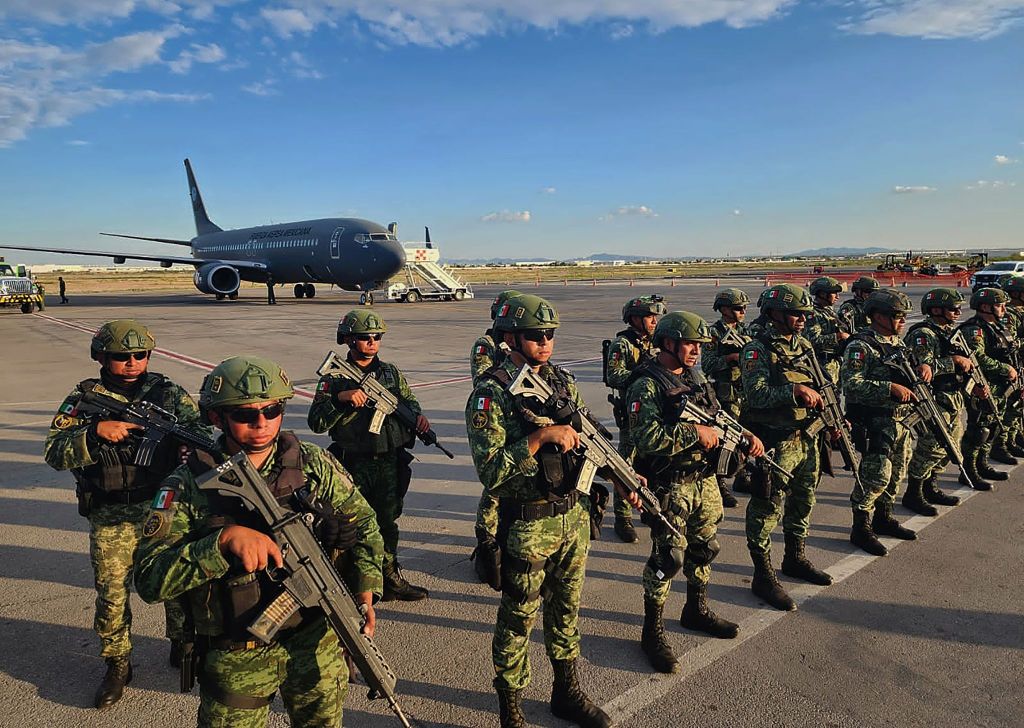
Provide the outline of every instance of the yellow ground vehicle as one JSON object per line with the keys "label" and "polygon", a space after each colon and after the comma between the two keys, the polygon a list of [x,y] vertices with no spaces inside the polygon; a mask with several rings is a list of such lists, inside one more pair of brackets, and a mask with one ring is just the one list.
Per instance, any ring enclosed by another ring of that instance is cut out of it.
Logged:
{"label": "yellow ground vehicle", "polygon": [[45,303],[43,291],[31,278],[23,266],[19,266],[19,271],[8,263],[0,262],[0,307],[18,306],[22,313],[32,313],[37,307],[40,311],[45,307]]}

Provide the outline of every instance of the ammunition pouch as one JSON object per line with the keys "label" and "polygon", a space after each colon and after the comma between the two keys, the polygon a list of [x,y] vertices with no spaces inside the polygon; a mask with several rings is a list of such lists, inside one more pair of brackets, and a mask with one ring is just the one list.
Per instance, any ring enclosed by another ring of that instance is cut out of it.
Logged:
{"label": "ammunition pouch", "polygon": [[[504,554],[502,558],[502,593],[507,595],[521,605],[527,604],[536,600],[542,596],[546,598],[549,594],[546,585],[547,577],[558,579],[564,576],[564,572],[560,567],[554,566],[546,559],[528,560]],[[528,593],[524,592],[515,585],[514,580],[507,578],[508,574],[531,574],[546,570],[546,575],[538,590]]]}
{"label": "ammunition pouch", "polygon": [[501,567],[502,561],[502,551],[497,540],[487,532],[481,529],[476,528],[477,545],[469,558],[474,564],[474,569],[480,580],[496,591],[502,591]]}
{"label": "ammunition pouch", "polygon": [[88,517],[92,511],[93,492],[83,480],[76,478],[76,487],[75,492],[77,500],[78,510],[79,515],[83,517]]}
{"label": "ammunition pouch", "polygon": [[686,555],[692,563],[698,566],[706,566],[711,564],[720,552],[721,547],[716,538],[712,537],[712,539],[706,542],[698,542],[692,541],[687,544]]}
{"label": "ammunition pouch", "polygon": [[750,476],[750,492],[752,497],[770,500],[774,490],[774,479],[772,469],[764,463],[754,463],[748,469]]}
{"label": "ammunition pouch", "polygon": [[399,499],[404,499],[409,489],[412,478],[412,473],[411,464],[415,457],[407,448],[400,448],[397,452],[397,463],[396,467],[397,477],[397,494]]}
{"label": "ammunition pouch", "polygon": [[194,641],[182,643],[182,648],[181,663],[179,669],[179,688],[181,693],[191,693],[196,681],[196,677],[201,669],[203,652],[197,649]]}
{"label": "ammunition pouch", "polygon": [[591,487],[590,496],[590,534],[591,540],[599,540],[601,529],[609,498],[609,490],[604,486],[595,482]]}
{"label": "ammunition pouch", "polygon": [[[262,614],[264,610],[279,593],[281,587],[271,584],[265,572],[249,573],[225,579],[220,583],[225,630],[227,638],[234,642],[245,643],[253,639],[247,628]],[[296,627],[302,622],[304,610],[299,609],[279,629],[283,631]]]}

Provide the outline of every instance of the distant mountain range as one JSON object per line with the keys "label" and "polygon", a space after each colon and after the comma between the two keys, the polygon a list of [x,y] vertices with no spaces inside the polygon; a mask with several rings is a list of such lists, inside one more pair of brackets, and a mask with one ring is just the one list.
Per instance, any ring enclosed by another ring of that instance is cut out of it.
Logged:
{"label": "distant mountain range", "polygon": [[[564,259],[556,259],[544,257],[518,258],[453,258],[443,260],[446,264],[465,265],[507,265],[526,262],[549,263],[559,260],[570,261],[590,261],[596,263],[605,263],[613,261],[679,260],[688,261],[708,257],[690,255],[677,257],[627,254],[598,253],[583,257],[568,257]],[[808,257],[841,256],[847,257],[892,252],[890,248],[872,247],[857,248],[849,247],[825,247],[784,254],[783,257],[791,256]]]}
{"label": "distant mountain range", "polygon": [[821,256],[860,256],[881,253],[894,252],[891,248],[871,247],[858,248],[848,247],[826,247],[824,248],[808,249],[791,254],[793,255],[806,257]]}

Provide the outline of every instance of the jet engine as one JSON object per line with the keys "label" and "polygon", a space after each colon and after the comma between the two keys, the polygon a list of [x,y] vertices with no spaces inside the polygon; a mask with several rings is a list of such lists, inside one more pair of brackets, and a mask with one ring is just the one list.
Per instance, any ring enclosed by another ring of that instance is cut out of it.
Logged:
{"label": "jet engine", "polygon": [[194,274],[194,284],[200,292],[221,296],[234,294],[238,291],[241,281],[239,273],[234,267],[220,263],[209,263],[197,269]]}

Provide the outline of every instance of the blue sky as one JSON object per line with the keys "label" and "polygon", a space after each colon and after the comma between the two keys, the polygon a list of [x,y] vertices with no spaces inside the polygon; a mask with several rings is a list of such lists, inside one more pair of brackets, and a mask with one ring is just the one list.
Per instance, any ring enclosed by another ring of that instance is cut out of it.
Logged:
{"label": "blue sky", "polygon": [[231,0],[7,0],[0,7],[0,235],[4,242],[132,250],[160,248],[97,237],[99,230],[184,238],[194,235],[181,160],[191,158],[211,216],[223,228],[340,215],[399,222],[401,238],[418,241],[426,224],[448,257],[567,257],[595,252],[671,255],[783,252],[827,245],[914,247],[1024,247],[1024,0],[631,0],[290,0],[268,4]]}

